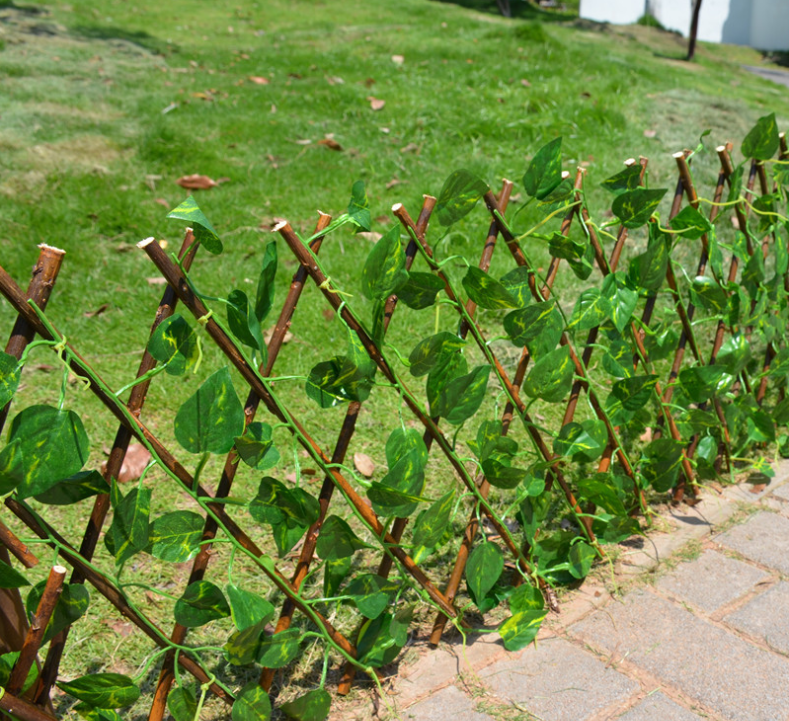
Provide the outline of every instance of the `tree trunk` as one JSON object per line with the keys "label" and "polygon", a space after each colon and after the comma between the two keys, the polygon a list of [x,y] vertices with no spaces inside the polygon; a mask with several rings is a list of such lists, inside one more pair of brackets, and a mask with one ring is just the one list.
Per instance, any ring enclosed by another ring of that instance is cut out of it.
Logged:
{"label": "tree trunk", "polygon": [[702,0],[695,0],[693,10],[690,29],[687,59],[689,61],[693,59],[695,52],[697,34],[700,11]]}
{"label": "tree trunk", "polygon": [[498,8],[503,16],[507,17],[511,17],[511,11],[510,4],[509,0],[496,0]]}

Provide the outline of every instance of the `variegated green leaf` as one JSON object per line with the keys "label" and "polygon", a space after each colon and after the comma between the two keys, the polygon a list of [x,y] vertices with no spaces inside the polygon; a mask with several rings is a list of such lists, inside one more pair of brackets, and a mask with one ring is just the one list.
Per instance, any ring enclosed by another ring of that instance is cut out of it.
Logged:
{"label": "variegated green leaf", "polygon": [[327,560],[333,560],[350,556],[358,550],[370,547],[359,539],[345,520],[334,514],[325,519],[320,531],[317,541],[317,552],[320,558]]}
{"label": "variegated green leaf", "polygon": [[568,457],[575,461],[586,462],[591,462],[599,458],[605,449],[608,439],[606,427],[603,421],[595,419],[589,419],[581,423],[571,422],[562,427],[558,436],[554,439],[553,448],[555,454]]}
{"label": "variegated green leaf", "polygon": [[365,184],[363,180],[357,180],[352,187],[352,195],[347,210],[348,215],[358,231],[370,231],[371,227],[371,213],[369,209],[369,202],[365,188]]}
{"label": "variegated green leaf", "polygon": [[557,231],[549,239],[549,252],[552,257],[576,261],[581,259],[585,255],[586,249],[586,243],[575,240]]}
{"label": "variegated green leaf", "polygon": [[629,322],[638,302],[638,292],[629,286],[624,273],[615,273],[607,276],[604,280],[601,293],[608,300],[610,307],[610,319],[619,332],[623,333]]}
{"label": "variegated green leaf", "polygon": [[360,661],[375,668],[385,665],[393,661],[400,649],[395,638],[390,632],[392,617],[391,613],[383,613],[375,618],[367,621],[362,625],[357,642],[357,653]]}
{"label": "variegated green leaf", "polygon": [[230,608],[220,588],[211,582],[204,580],[198,580],[188,585],[180,599],[175,604],[174,614],[176,622],[188,628],[194,628],[202,626],[210,622],[230,615]]}
{"label": "variegated green leaf", "polygon": [[377,618],[384,611],[398,589],[398,584],[390,579],[385,579],[375,574],[363,574],[355,578],[344,590],[344,594],[350,596],[363,616],[370,619]]}
{"label": "variegated green leaf", "polygon": [[284,703],[279,707],[281,712],[294,721],[324,721],[328,716],[331,704],[331,697],[328,692],[322,688],[315,689],[291,701]]}
{"label": "variegated green leaf", "polygon": [[666,189],[649,189],[638,187],[616,196],[612,205],[612,210],[614,214],[626,228],[632,229],[640,227],[645,224],[656,210],[667,191]]}
{"label": "variegated green leaf", "polygon": [[270,635],[266,634],[260,639],[257,651],[257,662],[265,667],[272,668],[282,668],[295,659],[299,652],[299,645],[303,634],[298,629],[292,628]]}
{"label": "variegated green leaf", "polygon": [[533,297],[530,289],[530,282],[534,283],[534,273],[532,269],[526,266],[519,266],[500,277],[500,282],[507,290],[518,302],[518,307],[525,307]]}
{"label": "variegated green leaf", "polygon": [[414,545],[432,549],[437,546],[448,530],[455,497],[454,490],[451,490],[418,516],[414,528],[413,541]]}
{"label": "variegated green leaf", "polygon": [[769,160],[774,156],[779,147],[779,136],[775,113],[760,118],[745,138],[742,144],[742,152],[745,157],[760,160]]}
{"label": "variegated green leaf", "polygon": [[246,684],[241,690],[237,696],[232,709],[232,721],[268,721],[271,715],[271,706],[268,692],[260,686],[255,679]]}
{"label": "variegated green leaf", "polygon": [[479,268],[470,265],[461,283],[468,294],[469,298],[481,308],[492,310],[519,308],[519,302],[501,283]]}
{"label": "variegated green leaf", "polygon": [[513,343],[518,346],[526,346],[533,358],[538,359],[555,348],[561,336],[564,325],[562,317],[553,301],[532,304],[523,309],[514,311],[506,315],[503,322],[504,328]]}
{"label": "variegated green leaf", "polygon": [[280,459],[279,451],[273,446],[272,429],[267,423],[253,422],[248,425],[243,435],[235,438],[235,449],[240,459],[247,465],[257,470],[262,471],[276,466]]}
{"label": "variegated green leaf", "polygon": [[0,352],[0,410],[12,399],[18,387],[21,373],[21,369],[16,358],[4,352]]}
{"label": "variegated green leaf", "polygon": [[5,589],[20,588],[31,584],[21,573],[11,566],[0,560],[0,588]]}
{"label": "variegated green leaf", "polygon": [[471,592],[472,592],[478,606],[495,584],[504,569],[504,561],[503,554],[499,546],[494,543],[486,541],[474,548],[468,559],[465,572],[466,581]]}
{"label": "variegated green leaf", "polygon": [[89,497],[110,492],[110,487],[98,471],[81,471],[73,476],[61,481],[43,493],[35,495],[36,500],[42,503],[52,505],[71,505]]}
{"label": "variegated green leaf", "polygon": [[261,637],[263,635],[266,622],[265,620],[261,620],[256,623],[233,632],[224,646],[225,656],[230,665],[243,666],[251,664],[256,661]]}
{"label": "variegated green leaf", "polygon": [[600,325],[614,313],[609,300],[598,288],[589,288],[581,293],[577,301],[567,329],[589,330]]}
{"label": "variegated green leaf", "polygon": [[679,231],[684,239],[693,240],[697,240],[710,231],[713,227],[709,220],[698,210],[691,206],[685,206],[671,221],[671,228],[676,231]]}
{"label": "variegated green leaf", "polygon": [[590,545],[583,541],[579,541],[571,546],[570,551],[568,555],[569,571],[572,576],[577,579],[582,579],[586,577],[591,569],[594,560],[596,556],[595,550]]}
{"label": "variegated green leaf", "polygon": [[237,629],[242,630],[254,625],[267,622],[273,615],[275,610],[273,605],[268,601],[255,593],[242,589],[234,584],[230,583],[225,588],[230,607],[232,620]]}
{"label": "variegated green leaf", "polygon": [[434,214],[440,225],[447,227],[452,225],[470,212],[479,200],[488,190],[487,184],[479,178],[466,170],[462,169],[453,172],[447,179],[442,188],[435,207]]}
{"label": "variegated green leaf", "polygon": [[249,301],[245,293],[240,290],[234,290],[228,295],[226,307],[228,325],[232,334],[243,344],[255,350],[265,352],[266,347],[263,338],[259,321],[255,314],[255,308]]}
{"label": "variegated green leaf", "polygon": [[134,703],[140,696],[140,690],[128,676],[115,673],[93,673],[69,682],[58,682],[57,686],[66,693],[97,708],[115,709],[128,706]]}
{"label": "variegated green leaf", "polygon": [[360,367],[346,356],[336,356],[328,361],[321,362],[314,366],[310,372],[305,388],[306,394],[322,408],[332,407],[342,402],[363,401],[369,397],[373,383],[372,376],[367,367]]}
{"label": "variegated green leaf", "polygon": [[697,276],[693,281],[690,292],[692,301],[696,306],[700,306],[713,313],[718,314],[722,313],[726,310],[728,297],[727,293],[714,278],[703,276]]}
{"label": "variegated green leaf", "polygon": [[447,384],[440,392],[436,409],[436,413],[451,424],[458,425],[464,422],[475,414],[484,400],[492,367],[488,365],[483,365],[475,368],[469,373],[454,379]]}
{"label": "variegated green leaf", "polygon": [[666,492],[673,486],[679,473],[683,452],[683,447],[681,443],[669,438],[661,438],[651,442],[643,451],[643,459],[640,470],[646,482],[659,492]]}
{"label": "variegated green leaf", "polygon": [[433,273],[417,272],[409,272],[408,281],[398,289],[397,294],[400,301],[410,308],[417,310],[425,309],[435,304],[437,295],[445,286],[443,281]]}
{"label": "variegated green leaf", "polygon": [[288,487],[271,477],[264,477],[260,482],[257,495],[249,504],[249,511],[253,518],[260,523],[268,523],[275,526],[285,522],[288,526],[308,526],[317,520],[320,511],[317,499],[299,488]]}
{"label": "variegated green leaf", "polygon": [[696,366],[682,370],[679,375],[678,380],[681,387],[690,400],[696,403],[704,402],[717,393],[723,392],[733,379],[726,373],[726,369],[718,364],[709,366]]}
{"label": "variegated green leaf", "polygon": [[542,622],[547,614],[546,610],[525,610],[514,614],[499,626],[498,631],[507,650],[513,652],[521,650],[530,644],[536,637]]}
{"label": "variegated green leaf", "polygon": [[529,473],[524,469],[513,467],[507,462],[493,458],[488,458],[482,462],[482,468],[488,481],[492,486],[500,488],[509,489],[516,488]]}
{"label": "variegated green leaf", "polygon": [[659,290],[665,280],[669,258],[669,238],[657,229],[657,224],[650,224],[650,240],[647,250],[631,260],[629,268],[629,277],[634,286],[647,291],[652,292]]}
{"label": "variegated green leaf", "polygon": [[156,558],[171,563],[183,563],[194,557],[198,552],[204,524],[204,519],[198,514],[192,511],[181,510],[166,513],[154,519],[149,528],[149,544],[146,550]]}
{"label": "variegated green leaf", "polygon": [[113,519],[106,538],[111,540],[111,551],[115,557],[116,564],[120,565],[125,561],[146,548],[148,542],[151,490],[146,488],[134,488],[124,498],[117,483],[113,478],[110,497],[113,508]]}
{"label": "variegated green leaf", "polygon": [[418,377],[425,375],[442,362],[448,355],[464,346],[465,342],[455,334],[444,331],[423,339],[417,344],[409,355],[410,371],[413,376]]}
{"label": "variegated green leaf", "polygon": [[574,367],[571,360],[568,347],[564,346],[550,352],[539,359],[529,373],[524,384],[524,391],[528,396],[554,402],[562,400],[569,392],[574,372]]}
{"label": "variegated green leaf", "polygon": [[601,187],[614,194],[617,195],[627,191],[636,189],[640,185],[642,168],[640,164],[633,163],[615,175],[610,177],[601,183]]}
{"label": "variegated green leaf", "polygon": [[191,688],[181,686],[177,686],[170,691],[167,700],[167,707],[174,721],[194,721],[197,711],[197,699],[194,692]]}
{"label": "variegated green leaf", "polygon": [[278,262],[277,247],[275,242],[271,241],[266,246],[257,285],[254,308],[254,314],[259,323],[262,323],[268,315],[273,304],[275,289],[275,282]]}
{"label": "variegated green leaf", "polygon": [[[54,611],[46,628],[42,642],[43,645],[60,632],[83,616],[88,609],[90,598],[87,588],[81,584],[73,584],[65,583],[56,604]],[[32,616],[36,611],[44,589],[46,581],[42,580],[31,589],[27,596],[25,605],[28,616]]]}
{"label": "variegated green leaf", "polygon": [[405,267],[405,253],[400,238],[400,230],[398,225],[394,225],[376,244],[368,256],[362,271],[362,292],[365,297],[371,300],[381,300],[398,291],[408,280],[408,273]]}
{"label": "variegated green leaf", "polygon": [[211,254],[221,254],[223,250],[223,245],[218,235],[212,225],[197,204],[193,196],[190,195],[187,199],[168,214],[167,218],[186,220],[193,227],[195,237]]}
{"label": "variegated green leaf", "polygon": [[562,181],[561,168],[561,150],[562,138],[558,137],[552,140],[538,150],[531,161],[523,178],[523,184],[526,191],[531,197],[541,200],[548,196]]}
{"label": "variegated green leaf", "polygon": [[148,351],[155,359],[166,365],[166,373],[173,375],[181,375],[188,370],[196,367],[200,357],[200,351],[198,337],[186,320],[177,313],[161,322],[154,331],[148,344]]}

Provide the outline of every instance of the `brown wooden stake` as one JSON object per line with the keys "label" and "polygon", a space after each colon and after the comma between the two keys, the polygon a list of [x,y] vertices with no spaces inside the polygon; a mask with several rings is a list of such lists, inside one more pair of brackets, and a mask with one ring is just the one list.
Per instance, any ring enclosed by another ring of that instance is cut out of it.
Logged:
{"label": "brown wooden stake", "polygon": [[18,658],[11,671],[6,689],[9,693],[17,695],[21,692],[29,673],[34,663],[43,639],[45,631],[61,593],[67,569],[59,565],[54,565],[51,570],[45,585],[35,613],[31,620],[30,626]]}
{"label": "brown wooden stake", "polygon": [[7,691],[3,692],[0,689],[0,711],[10,715],[11,717],[20,721],[58,721],[55,717],[48,714],[43,711],[38,707],[27,701]]}
{"label": "brown wooden stake", "polygon": [[40,561],[19,538],[0,520],[0,543],[18,559],[26,568],[30,569],[36,566]]}

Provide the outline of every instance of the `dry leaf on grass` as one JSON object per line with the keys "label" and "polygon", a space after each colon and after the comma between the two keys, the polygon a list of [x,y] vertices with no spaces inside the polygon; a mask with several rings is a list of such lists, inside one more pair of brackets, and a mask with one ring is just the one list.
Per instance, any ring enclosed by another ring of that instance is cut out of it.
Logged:
{"label": "dry leaf on grass", "polygon": [[531,83],[526,79],[524,78],[520,80],[520,84],[524,87],[531,87]]}
{"label": "dry leaf on grass", "polygon": [[326,81],[331,85],[342,84],[344,84],[345,81],[341,77],[335,76],[328,76],[330,77],[326,77]]}
{"label": "dry leaf on grass", "polygon": [[331,138],[325,138],[318,141],[318,144],[326,147],[334,151],[342,151],[343,149],[340,143]]}
{"label": "dry leaf on grass", "polygon": [[161,277],[150,277],[145,279],[149,285],[163,285],[167,282],[165,278]]}
{"label": "dry leaf on grass", "polygon": [[[264,338],[266,344],[269,344],[273,335],[275,328],[273,327],[266,332]],[[282,344],[286,344],[292,340],[294,336],[290,331],[286,331],[283,337]]]}
{"label": "dry leaf on grass", "polygon": [[397,65],[401,65],[403,64],[405,59],[403,55],[396,54],[391,56],[391,60]]}
{"label": "dry leaf on grass", "polygon": [[644,137],[648,138],[652,138],[656,137],[657,133],[657,131],[652,129],[647,129],[643,131],[643,133]]}
{"label": "dry leaf on grass", "polygon": [[405,146],[400,149],[400,152],[402,153],[419,152],[419,146],[415,143],[411,142]]}
{"label": "dry leaf on grass", "polygon": [[249,76],[249,81],[255,84],[262,85],[266,85],[270,83],[269,79],[261,76]]}
{"label": "dry leaf on grass", "polygon": [[155,198],[154,202],[168,209],[171,207],[169,202],[166,199],[162,198]]}
{"label": "dry leaf on grass", "polygon": [[123,637],[127,637],[132,631],[134,627],[132,623],[122,621],[118,619],[104,619],[101,623],[109,628],[117,635]]}
{"label": "dry leaf on grass", "polygon": [[206,190],[215,187],[219,184],[218,182],[205,175],[195,174],[182,176],[175,182],[180,186],[186,189],[197,190]]}
{"label": "dry leaf on grass", "polygon": [[[364,231],[357,233],[357,237],[359,237],[363,239],[375,243],[382,238],[382,234],[374,231]],[[384,222],[386,222],[387,218]]]}
{"label": "dry leaf on grass", "polygon": [[[140,444],[133,443],[129,445],[117,481],[123,483],[139,479],[151,458],[151,454],[145,447]],[[105,461],[101,467],[102,474],[106,473],[107,462]]]}
{"label": "dry leaf on grass", "polygon": [[388,190],[404,182],[396,178],[392,178],[391,180],[386,183],[385,188]]}
{"label": "dry leaf on grass", "polygon": [[357,471],[367,478],[372,477],[375,469],[375,464],[371,457],[362,453],[355,453],[353,458],[355,467]]}
{"label": "dry leaf on grass", "polygon": [[105,312],[108,308],[110,304],[104,303],[94,310],[92,311],[84,312],[83,315],[88,318],[93,318],[98,316]]}
{"label": "dry leaf on grass", "polygon": [[385,105],[385,101],[381,99],[376,98],[372,96],[368,96],[367,99],[370,103],[370,106],[373,111],[378,111],[382,109]]}

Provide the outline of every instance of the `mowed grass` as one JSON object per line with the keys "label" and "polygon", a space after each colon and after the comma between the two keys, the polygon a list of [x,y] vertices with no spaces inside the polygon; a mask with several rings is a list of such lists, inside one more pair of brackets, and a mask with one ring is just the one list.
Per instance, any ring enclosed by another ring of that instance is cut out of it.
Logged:
{"label": "mowed grass", "polygon": [[[759,116],[776,111],[781,129],[789,126],[789,102],[785,90],[744,72],[739,63],[759,64],[760,55],[748,49],[702,45],[693,64],[683,63],[684,40],[648,27],[608,28],[573,24],[569,14],[541,12],[514,0],[523,17],[502,19],[481,2],[468,7],[428,0],[358,3],[271,0],[264,3],[115,2],[0,4],[0,264],[24,286],[42,241],[68,251],[51,303],[51,318],[113,387],[132,379],[163,286],[149,283],[157,271],[134,243],[151,234],[176,249],[184,228],[164,216],[188,194],[174,181],[194,172],[228,180],[195,196],[225,241],[223,256],[199,255],[194,265],[194,281],[209,295],[226,295],[235,287],[253,293],[265,243],[279,243],[278,303],[296,266],[286,246],[268,231],[279,217],[307,235],[319,209],[337,216],[346,209],[352,183],[361,177],[367,185],[376,232],[391,226],[390,205],[401,201],[415,218],[425,192],[436,196],[449,172],[465,166],[496,188],[504,176],[518,184],[532,154],[549,139],[562,135],[566,170],[585,167],[591,208],[608,207],[598,183],[618,170],[626,157],[648,156],[652,188],[675,186],[674,151],[695,146],[703,129],[713,130],[709,145],[741,139]],[[67,678],[100,668],[134,674],[151,644],[113,622],[114,614],[98,599],[76,631],[62,670]],[[313,287],[307,287],[278,367],[283,374],[304,376],[316,362],[344,352],[346,330]],[[172,415],[203,378],[223,362],[206,341],[204,363],[197,377],[155,379],[143,417],[166,441],[172,441]],[[359,274],[372,243],[342,229],[321,251],[329,275],[366,319],[369,309],[359,295]],[[385,470],[382,442],[395,425],[400,406],[394,393],[380,389],[362,415],[351,452],[364,451],[376,460],[378,479]],[[54,356],[42,350],[32,355],[16,405],[57,402],[60,376]],[[300,381],[277,386],[320,443],[331,449],[344,410],[320,411],[304,398]],[[404,353],[435,327],[450,330],[457,324],[450,311],[417,313],[403,309],[392,324],[389,340]],[[81,411],[92,440],[91,468],[99,466],[117,423],[74,384],[66,403]],[[440,253],[478,257],[488,222],[481,207],[440,245]],[[189,571],[184,566],[173,579],[168,568],[143,554],[134,559],[133,575],[178,596]],[[76,543],[81,535],[90,504],[44,511]],[[154,513],[189,506],[160,474],[152,478]],[[148,599],[141,589],[134,598],[166,628],[171,624],[171,598]],[[309,463],[281,431],[277,437],[284,461],[277,477]],[[694,159],[696,177],[710,198],[717,167],[713,153]],[[430,461],[431,497],[437,497],[453,477],[437,456]],[[194,642],[222,643],[230,626],[221,622],[190,636]],[[240,473],[234,495],[252,497],[260,474]],[[579,284],[567,271],[562,276],[563,299],[572,306]],[[221,549],[208,577],[224,584],[226,553]],[[518,229],[531,228],[540,218],[531,208],[518,216]],[[494,274],[513,267],[503,253],[494,260]],[[543,246],[527,248],[538,264],[548,262]],[[219,461],[204,470],[205,484],[213,486]],[[0,320],[9,331],[14,317],[3,302]],[[303,660],[308,670],[321,659],[318,653]],[[320,476],[303,479],[316,494]],[[340,151],[319,143],[327,138],[339,143]],[[240,579],[253,579],[239,561]],[[386,103],[373,111],[370,97]],[[155,666],[145,682],[155,684]],[[100,564],[113,568],[105,553]]]}

